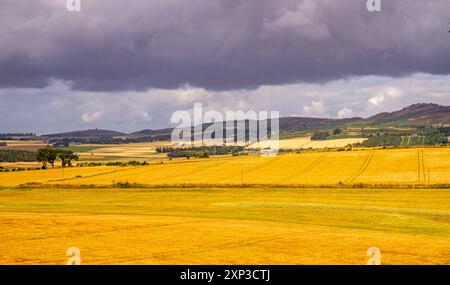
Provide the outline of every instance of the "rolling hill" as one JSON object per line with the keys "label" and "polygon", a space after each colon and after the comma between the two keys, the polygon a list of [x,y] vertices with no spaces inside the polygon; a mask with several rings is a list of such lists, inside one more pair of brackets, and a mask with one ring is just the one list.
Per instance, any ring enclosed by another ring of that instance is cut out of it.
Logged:
{"label": "rolling hill", "polygon": [[[437,104],[425,103],[420,103],[409,106],[397,111],[380,113],[368,118],[361,118],[357,117],[342,119],[313,118],[303,117],[286,117],[280,118],[280,131],[309,131],[313,130],[352,127],[358,126],[389,127],[400,127],[443,126],[450,126],[450,106],[442,106]],[[128,134],[109,130],[95,129],[44,135],[43,137],[52,138],[118,138],[136,140],[170,140],[172,129],[170,128],[152,130],[148,129]],[[204,124],[203,128],[207,127],[211,124]]]}
{"label": "rolling hill", "polygon": [[450,125],[450,106],[443,106],[436,104],[429,104],[422,103],[409,106],[401,110],[389,113],[381,113],[364,120],[362,121],[369,124],[382,125],[405,126],[427,126],[431,125],[436,126],[441,126]]}
{"label": "rolling hill", "polygon": [[54,138],[94,138],[109,137],[113,137],[127,135],[125,134],[120,132],[108,130],[96,129],[90,129],[88,130],[74,131],[68,132],[51,134],[43,135],[43,137]]}

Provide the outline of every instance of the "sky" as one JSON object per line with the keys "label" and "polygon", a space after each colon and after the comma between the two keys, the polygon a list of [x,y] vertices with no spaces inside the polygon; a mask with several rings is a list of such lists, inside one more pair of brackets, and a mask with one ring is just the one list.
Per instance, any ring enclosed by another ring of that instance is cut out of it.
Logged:
{"label": "sky", "polygon": [[306,116],[340,118],[357,116],[366,117],[383,111],[393,111],[414,103],[426,101],[450,106],[450,0],[381,0],[382,12],[368,12],[365,0],[158,0],[81,0],[81,12],[69,12],[66,7],[66,0],[0,0],[0,132],[33,132],[41,134],[92,128],[101,128],[127,132],[168,127],[172,113],[179,110],[192,109],[195,102],[203,103],[205,110],[279,111],[281,116]]}

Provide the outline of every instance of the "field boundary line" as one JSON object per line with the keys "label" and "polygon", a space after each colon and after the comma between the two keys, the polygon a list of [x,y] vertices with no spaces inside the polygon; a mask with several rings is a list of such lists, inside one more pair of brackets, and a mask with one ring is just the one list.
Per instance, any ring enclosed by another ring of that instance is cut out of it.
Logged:
{"label": "field boundary line", "polygon": [[132,167],[128,167],[130,168],[111,170],[103,172],[96,173],[84,176],[78,177],[70,177],[59,179],[52,179],[46,181],[48,182],[60,182],[72,180],[87,178],[90,178],[107,174],[111,174],[113,173],[126,171],[132,169]]}
{"label": "field boundary line", "polygon": [[13,189],[87,189],[161,189],[169,189],[167,188],[180,189],[186,188],[193,189],[199,189],[228,188],[232,189],[247,188],[305,188],[342,189],[396,189],[450,189],[450,183],[434,184],[430,185],[418,184],[378,184],[358,183],[314,184],[262,184],[254,183],[250,184],[242,183],[217,184],[199,183],[162,184],[143,184],[123,182],[116,182],[118,183],[100,185],[98,184],[53,184],[29,183],[10,187],[0,186],[0,190]]}

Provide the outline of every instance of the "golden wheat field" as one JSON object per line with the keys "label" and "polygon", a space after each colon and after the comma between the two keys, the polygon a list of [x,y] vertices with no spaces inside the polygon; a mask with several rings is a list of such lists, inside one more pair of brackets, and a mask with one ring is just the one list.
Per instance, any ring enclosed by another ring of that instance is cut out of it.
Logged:
{"label": "golden wheat field", "polygon": [[46,144],[40,141],[30,141],[10,140],[1,140],[0,142],[6,143],[8,145],[4,146],[0,146],[0,150],[4,149],[5,150],[14,150],[29,151],[34,152],[41,148],[48,146],[48,144]]}
{"label": "golden wheat field", "polygon": [[311,140],[311,137],[295,137],[297,138],[284,139],[276,141],[272,141],[268,140],[259,142],[253,144],[248,147],[250,149],[261,149],[275,147],[279,149],[318,149],[333,148],[346,147],[346,146],[364,142],[364,141],[368,139],[362,138],[354,138],[338,139],[334,139],[319,141],[315,141]]}
{"label": "golden wheat field", "polygon": [[83,151],[78,151],[75,147],[75,151],[79,156],[81,161],[100,161],[109,160],[120,161],[133,159],[136,160],[145,160],[150,161],[165,158],[165,155],[156,153],[156,147],[167,146],[173,145],[168,141],[160,141],[162,142],[138,143],[134,143],[115,145],[89,144],[84,144],[78,148]]}
{"label": "golden wheat field", "polygon": [[36,182],[44,184],[83,185],[109,185],[119,182],[124,182],[148,185],[166,185],[170,186],[182,184],[193,185],[204,184],[213,185],[236,185],[249,184],[272,185],[329,185],[345,184],[424,185],[450,184],[450,148],[415,148],[405,149],[342,151],[328,151],[306,152],[295,154],[283,154],[272,157],[263,157],[255,155],[231,157],[215,157],[207,159],[196,159],[167,161],[162,164],[158,161],[147,166],[129,167],[79,167],[63,169],[38,170],[27,172],[6,172],[0,173],[0,185],[11,186]]}
{"label": "golden wheat field", "polygon": [[368,257],[365,252],[371,247],[379,247],[383,264],[450,264],[450,148],[407,148],[401,149],[370,149],[347,151],[307,151],[264,157],[258,155],[213,157],[205,159],[175,159],[171,161],[153,162],[147,166],[108,166],[61,168],[0,173],[0,264],[63,264],[67,261],[66,250],[70,247],[78,247],[81,251],[81,264],[366,264]]}
{"label": "golden wheat field", "polygon": [[367,264],[366,250],[370,247],[380,248],[382,264],[450,264],[450,194],[449,190],[341,189],[280,189],[274,188],[194,189],[166,188],[162,189],[35,189],[31,190],[5,189],[0,191],[1,206],[0,211],[0,264],[64,264],[68,258],[65,251],[70,247],[77,247],[81,250],[81,264]]}

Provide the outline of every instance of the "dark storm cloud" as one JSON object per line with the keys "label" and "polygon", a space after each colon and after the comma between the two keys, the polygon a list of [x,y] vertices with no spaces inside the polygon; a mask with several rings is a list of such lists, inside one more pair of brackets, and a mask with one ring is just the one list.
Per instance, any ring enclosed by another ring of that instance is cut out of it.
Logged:
{"label": "dark storm cloud", "polygon": [[66,10],[66,0],[29,1],[2,0],[0,12],[0,88],[46,86],[53,79],[69,81],[73,89],[94,91],[143,90],[151,87],[173,89],[185,84],[219,90],[234,89],[299,82],[320,82],[361,75],[377,75],[400,76],[416,72],[443,74],[450,74],[450,36],[448,32],[450,1],[382,0],[382,12],[370,13],[366,10],[366,0],[252,0],[244,1],[222,0],[153,0],[149,1],[95,0],[82,0],[82,12],[73,14]]}

